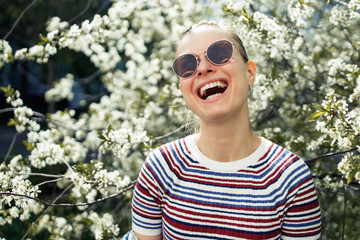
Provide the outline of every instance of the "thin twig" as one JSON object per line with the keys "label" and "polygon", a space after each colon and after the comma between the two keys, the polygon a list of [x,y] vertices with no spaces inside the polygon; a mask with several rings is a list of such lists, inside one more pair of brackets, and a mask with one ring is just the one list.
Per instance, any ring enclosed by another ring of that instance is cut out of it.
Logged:
{"label": "thin twig", "polygon": [[340,155],[351,152],[358,150],[358,148],[356,147],[354,148],[343,151],[335,152],[336,153],[331,153],[316,157],[312,159],[306,160],[304,161],[308,164],[309,164],[318,160],[329,157]]}
{"label": "thin twig", "polygon": [[0,109],[0,114],[2,113],[11,112],[12,112],[16,109],[14,108],[3,108],[5,109]]}
{"label": "thin twig", "polygon": [[196,121],[194,120],[190,122],[184,124],[178,128],[174,130],[173,131],[161,136],[157,137],[152,140],[157,141],[170,136],[173,134],[183,130],[185,128],[189,126],[189,125],[193,125]]}
{"label": "thin twig", "polygon": [[[50,208],[50,206],[46,208],[43,212],[31,225],[25,234],[22,238],[21,240],[25,239],[30,232],[31,230],[35,225],[45,214]],[[56,197],[52,203],[54,204],[55,203],[70,189],[73,185],[74,184],[70,184],[65,190],[64,188],[64,191]]]}
{"label": "thin twig", "polygon": [[87,4],[83,10],[76,16],[73,18],[68,22],[69,24],[70,25],[71,25],[80,17],[84,14],[85,14],[85,13],[89,8],[91,4],[92,0],[88,0]]}
{"label": "thin twig", "polygon": [[52,174],[36,173],[28,173],[14,172],[14,174],[22,175],[37,176],[47,177],[54,178],[65,178],[65,175],[56,175]]}
{"label": "thin twig", "polygon": [[0,192],[0,196],[3,195],[8,195],[26,198],[31,199],[35,201],[39,202],[47,206],[56,207],[71,207],[88,206],[101,202],[109,200],[117,197],[124,194],[126,192],[133,189],[135,185],[136,181],[132,181],[127,187],[126,186],[123,190],[118,193],[111,195],[110,196],[98,199],[92,202],[86,203],[66,204],[58,204],[50,203],[41,199],[29,196],[22,194],[13,193],[9,192]]}
{"label": "thin twig", "polygon": [[345,227],[346,217],[347,201],[347,186],[345,183],[344,188],[344,204],[343,208],[344,206],[343,213],[343,219],[342,234],[342,240],[345,240]]}
{"label": "thin twig", "polygon": [[71,170],[72,173],[74,173],[74,171],[67,161],[65,159],[61,158],[61,161],[66,165],[69,170]]}
{"label": "thin twig", "polygon": [[[29,117],[33,120],[37,121],[41,121],[54,124],[54,125],[65,128],[71,130],[78,130],[70,127],[69,127],[57,122],[47,118],[45,115],[39,112],[33,111],[33,116]],[[0,114],[3,113],[9,112],[13,112],[16,108],[3,108],[5,109],[0,109]],[[87,132],[91,131],[88,129],[78,129]],[[40,118],[35,118],[38,117]]]}
{"label": "thin twig", "polygon": [[60,181],[66,179],[64,178],[59,178],[57,179],[49,180],[36,184],[35,186],[39,187],[40,186],[46,184]]}
{"label": "thin twig", "polygon": [[335,0],[335,2],[342,4],[345,6],[348,6],[348,3],[345,2],[340,0]]}
{"label": "thin twig", "polygon": [[102,72],[102,70],[100,69],[98,70],[92,74],[86,77],[77,79],[77,83],[78,82],[81,84],[86,85],[88,84],[95,79],[100,76],[101,76]]}
{"label": "thin twig", "polygon": [[18,23],[25,13],[27,11],[35,4],[37,0],[33,0],[21,13],[15,22],[12,26],[8,33],[4,36],[3,40],[6,40],[13,31]]}
{"label": "thin twig", "polygon": [[11,143],[9,148],[5,156],[3,161],[6,162],[7,159],[10,154],[11,150],[12,150],[14,145],[17,138],[21,133],[17,132],[14,136]]}
{"label": "thin twig", "polygon": [[176,129],[171,132],[161,136],[154,138],[154,141],[157,141],[172,135],[173,134],[182,130],[187,126],[189,125],[187,124],[185,124]]}

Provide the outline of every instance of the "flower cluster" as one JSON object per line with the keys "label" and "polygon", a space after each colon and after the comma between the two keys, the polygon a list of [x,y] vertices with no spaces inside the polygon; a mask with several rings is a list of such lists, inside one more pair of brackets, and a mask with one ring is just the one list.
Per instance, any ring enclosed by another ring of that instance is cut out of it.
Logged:
{"label": "flower cluster", "polygon": [[73,99],[74,95],[72,91],[72,88],[74,84],[74,77],[72,74],[68,74],[63,78],[62,78],[57,82],[54,83],[54,88],[52,88],[45,93],[45,100],[48,102],[57,102],[65,99],[69,101]]}
{"label": "flower cluster", "polygon": [[12,49],[8,42],[4,40],[0,39],[0,70],[3,67],[5,63],[10,63],[13,59],[12,53]]}
{"label": "flower cluster", "polygon": [[38,63],[46,63],[51,55],[55,55],[57,52],[57,48],[51,44],[49,43],[44,44],[46,45],[36,45],[28,49],[26,48],[21,49],[16,51],[14,57],[15,60],[23,60],[21,61],[30,60],[34,60]]}
{"label": "flower cluster", "polygon": [[103,214],[105,215],[100,216],[95,212],[91,212],[89,215],[88,219],[90,219],[93,223],[90,228],[94,235],[96,240],[100,240],[104,238],[104,235],[117,236],[119,233],[119,228],[115,223],[114,225],[114,220],[111,214],[107,213]]}
{"label": "flower cluster", "polygon": [[128,152],[131,148],[134,145],[142,143],[143,144],[147,144],[150,140],[145,131],[139,132],[134,132],[126,128],[121,129],[117,130],[112,130],[110,125],[107,130],[99,134],[99,138],[102,139],[102,143],[100,145],[100,150],[104,153],[107,151],[111,150],[116,156],[120,158],[125,157]]}
{"label": "flower cluster", "polygon": [[26,165],[26,162],[22,158],[20,154],[10,160],[9,164],[1,163],[0,168],[0,188],[1,192],[7,192],[7,195],[1,195],[0,200],[0,225],[11,224],[13,219],[19,218],[20,220],[24,221],[28,220],[31,216],[31,214],[38,214],[42,211],[43,207],[41,204],[31,199],[25,198],[20,198],[12,194],[28,196],[33,198],[38,197],[38,195],[41,191],[38,186],[32,184],[27,178],[31,171],[30,167]]}
{"label": "flower cluster", "polygon": [[[347,150],[355,146],[358,148],[357,152],[359,152],[360,146],[359,135],[360,137],[360,107],[356,107],[350,110],[346,101],[344,100],[338,100],[333,91],[327,95],[321,106],[317,107],[320,111],[314,114],[318,120],[317,119],[316,129],[321,132],[327,137],[331,139],[331,146],[344,150]],[[338,169],[348,181],[348,184],[356,175],[355,179],[359,181],[360,171],[360,154],[349,153],[342,158],[338,165]]]}
{"label": "flower cluster", "polygon": [[312,2],[316,2],[315,1],[308,0],[304,1],[292,1],[292,3],[288,5],[288,10],[289,16],[291,21],[294,22],[296,27],[302,28],[306,28],[307,26],[307,19],[311,17],[314,12],[314,10],[311,6]]}
{"label": "flower cluster", "polygon": [[347,3],[342,2],[342,3],[343,4],[334,6],[331,11],[331,16],[329,17],[329,21],[333,24],[337,26],[339,25],[345,27],[351,25],[354,21],[355,20],[359,20],[360,18],[360,4],[358,0],[352,0]]}
{"label": "flower cluster", "polygon": [[[96,200],[99,192],[102,197],[107,197],[120,191],[125,187],[129,186],[130,182],[130,177],[121,175],[121,170],[116,170],[110,171],[104,168],[103,163],[98,161],[93,161],[89,164],[80,163],[76,165],[72,168],[67,170],[64,180],[58,183],[59,188],[65,188],[70,182],[74,184],[74,186],[71,191],[71,196],[76,199],[76,203],[86,202],[90,203]],[[84,209],[84,207],[79,207],[79,209]]]}
{"label": "flower cluster", "polygon": [[359,162],[360,158],[357,157],[355,160],[355,156],[352,153],[345,155],[339,163],[338,166],[339,173],[340,171],[347,180],[348,178],[348,184],[352,179],[352,177],[356,176],[356,180],[360,181],[359,180],[360,168],[354,164],[356,162],[354,161]]}
{"label": "flower cluster", "polygon": [[23,102],[21,98],[20,97],[20,92],[16,90],[14,90],[9,86],[7,87],[2,87],[1,89],[5,94],[6,98],[6,102],[10,104],[14,107],[14,118],[10,120],[9,125],[15,125],[17,131],[19,132],[23,132],[26,130],[37,131],[40,129],[40,125],[34,120],[30,119],[33,115],[33,113],[32,109],[25,106],[23,106]]}

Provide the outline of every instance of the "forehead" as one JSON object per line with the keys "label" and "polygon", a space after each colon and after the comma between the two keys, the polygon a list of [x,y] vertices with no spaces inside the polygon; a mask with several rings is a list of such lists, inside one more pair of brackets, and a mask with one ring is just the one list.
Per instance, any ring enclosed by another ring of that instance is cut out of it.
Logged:
{"label": "forehead", "polygon": [[191,53],[195,54],[202,51],[205,51],[209,45],[218,40],[228,39],[226,40],[233,41],[230,34],[219,28],[214,26],[201,26],[193,29],[180,40],[176,53],[176,57],[177,56],[183,53]]}

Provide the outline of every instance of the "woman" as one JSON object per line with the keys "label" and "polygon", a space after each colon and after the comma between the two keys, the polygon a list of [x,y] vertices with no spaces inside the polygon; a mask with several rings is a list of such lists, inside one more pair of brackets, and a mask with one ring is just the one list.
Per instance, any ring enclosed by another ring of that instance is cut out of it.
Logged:
{"label": "woman", "polygon": [[164,145],[151,153],[146,160],[138,178],[133,199],[133,229],[132,236],[141,240],[156,239],[320,239],[321,214],[311,174],[305,163],[289,151],[257,135],[252,131],[249,122],[247,98],[255,79],[256,70],[253,62],[249,61],[241,40],[232,30],[216,21],[202,21],[187,31],[177,45],[173,69],[180,79],[179,86],[188,107],[201,120],[199,133]]}

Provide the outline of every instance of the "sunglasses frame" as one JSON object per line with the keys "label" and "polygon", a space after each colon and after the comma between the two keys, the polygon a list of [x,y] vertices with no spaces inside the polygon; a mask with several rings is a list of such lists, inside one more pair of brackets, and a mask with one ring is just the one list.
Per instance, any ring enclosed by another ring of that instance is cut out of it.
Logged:
{"label": "sunglasses frame", "polygon": [[[210,44],[206,50],[207,51],[201,51],[195,54],[189,53],[184,53],[180,55],[174,60],[172,65],[171,66],[172,69],[176,76],[177,76],[180,78],[186,79],[192,77],[197,71],[200,61],[198,57],[199,54],[204,52],[207,60],[212,64],[216,66],[221,66],[227,64],[233,56],[234,54],[234,45],[236,48],[235,43],[226,39],[222,39],[220,40],[214,41],[214,42]],[[231,44],[232,51],[231,55],[228,60],[224,63],[220,63],[220,64],[215,63],[209,58],[207,53],[208,53],[209,48],[214,45],[212,44],[223,41],[227,42]],[[181,57],[186,55],[190,55],[193,56],[196,60],[197,63],[194,71],[190,76],[186,77],[182,77],[178,75],[175,71],[174,66],[175,62]]]}

